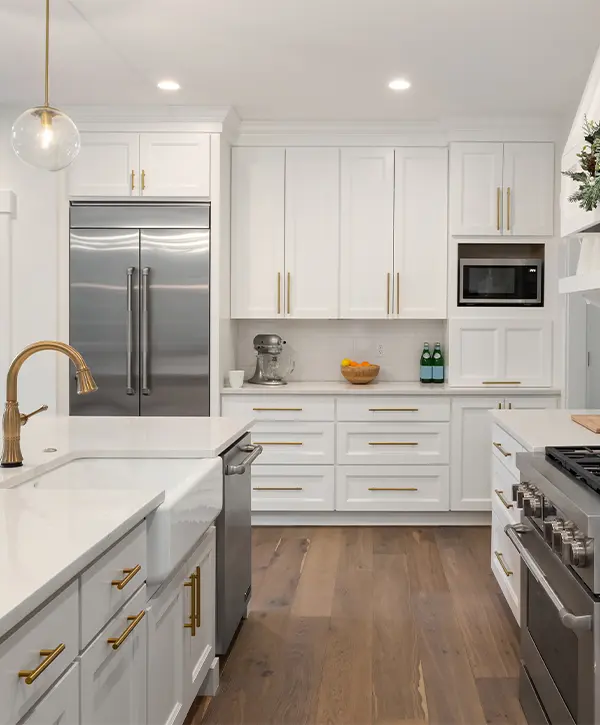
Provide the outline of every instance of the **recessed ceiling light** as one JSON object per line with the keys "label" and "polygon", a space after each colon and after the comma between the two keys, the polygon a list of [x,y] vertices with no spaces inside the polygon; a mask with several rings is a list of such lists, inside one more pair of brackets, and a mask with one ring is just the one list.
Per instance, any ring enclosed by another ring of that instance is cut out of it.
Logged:
{"label": "recessed ceiling light", "polygon": [[412,84],[408,80],[400,78],[399,79],[395,79],[391,81],[388,85],[390,89],[399,91],[400,90],[406,90],[410,88]]}
{"label": "recessed ceiling light", "polygon": [[180,85],[178,82],[171,80],[163,80],[158,83],[157,86],[159,89],[169,91],[175,91],[180,89]]}

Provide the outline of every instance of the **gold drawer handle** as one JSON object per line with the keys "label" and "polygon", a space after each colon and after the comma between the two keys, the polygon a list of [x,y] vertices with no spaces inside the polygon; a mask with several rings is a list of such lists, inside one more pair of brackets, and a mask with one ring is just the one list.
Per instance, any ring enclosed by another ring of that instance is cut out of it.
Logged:
{"label": "gold drawer handle", "polygon": [[33,670],[22,670],[18,672],[19,678],[25,678],[25,683],[30,686],[58,657],[65,649],[65,645],[61,643],[54,649],[44,649],[39,652],[40,656],[46,658]]}
{"label": "gold drawer handle", "polygon": [[253,487],[253,491],[302,491],[304,487],[263,487],[257,486],[259,487]]}
{"label": "gold drawer handle", "polygon": [[141,570],[141,565],[137,564],[134,568],[129,568],[121,570],[127,575],[123,579],[119,580],[113,580],[111,583],[112,586],[116,586],[118,590],[124,589]]}
{"label": "gold drawer handle", "polygon": [[418,491],[418,488],[414,487],[391,487],[387,488],[383,487],[369,487],[368,490],[371,491],[387,491],[414,492]]}
{"label": "gold drawer handle", "polygon": [[484,385],[502,385],[506,386],[515,385],[520,385],[522,381],[495,381],[491,380],[493,381],[482,381],[483,386]]}
{"label": "gold drawer handle", "polygon": [[146,188],[146,173],[144,169],[142,169],[141,176],[141,186],[142,190],[145,190]]}
{"label": "gold drawer handle", "polygon": [[196,611],[196,617],[197,627],[200,628],[202,622],[201,591],[201,570],[200,566],[196,566],[196,588],[197,592]]}
{"label": "gold drawer handle", "polygon": [[502,490],[496,489],[495,488],[495,492],[499,499],[506,509],[511,509],[513,508],[513,504],[508,502],[505,497]]}
{"label": "gold drawer handle", "polygon": [[369,412],[418,412],[420,408],[368,408]]}
{"label": "gold drawer handle", "polygon": [[494,554],[500,565],[504,573],[507,577],[513,576],[513,572],[508,568],[504,562],[503,555],[501,552],[495,550]]}
{"label": "gold drawer handle", "polygon": [[270,441],[264,442],[253,441],[254,444],[259,445],[278,445],[301,446],[304,444],[301,442],[296,442],[274,441]]}
{"label": "gold drawer handle", "polygon": [[373,446],[419,446],[418,442],[369,442],[368,445]]}
{"label": "gold drawer handle", "polygon": [[191,591],[191,600],[189,622],[184,624],[184,628],[191,629],[191,636],[196,637],[197,619],[197,594],[196,571],[190,575],[190,579],[184,583],[184,587],[189,587]]}
{"label": "gold drawer handle", "polygon": [[253,411],[260,412],[268,412],[279,411],[277,412],[290,411],[299,412],[304,409],[300,407],[298,408],[286,407],[288,408],[282,407],[253,407]]}
{"label": "gold drawer handle", "polygon": [[509,457],[513,454],[504,450],[501,443],[495,442],[493,442],[493,446],[505,457]]}
{"label": "gold drawer handle", "polygon": [[112,649],[116,650],[120,647],[145,616],[145,610],[143,610],[137,615],[127,617],[127,621],[132,622],[129,625],[118,638],[108,638],[107,643],[112,645]]}

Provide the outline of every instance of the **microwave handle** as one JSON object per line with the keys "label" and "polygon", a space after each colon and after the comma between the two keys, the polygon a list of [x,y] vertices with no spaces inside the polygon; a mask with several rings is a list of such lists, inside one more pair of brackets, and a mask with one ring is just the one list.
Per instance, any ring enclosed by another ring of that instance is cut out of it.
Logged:
{"label": "microwave handle", "polygon": [[507,525],[504,529],[505,533],[517,550],[523,562],[527,567],[529,571],[540,585],[557,610],[562,624],[567,628],[574,631],[590,631],[593,627],[593,619],[591,615],[576,615],[566,608],[559,596],[552,588],[549,583],[542,570],[532,556],[525,548],[520,539],[519,534],[524,534],[531,533],[531,529],[521,524],[515,525]]}

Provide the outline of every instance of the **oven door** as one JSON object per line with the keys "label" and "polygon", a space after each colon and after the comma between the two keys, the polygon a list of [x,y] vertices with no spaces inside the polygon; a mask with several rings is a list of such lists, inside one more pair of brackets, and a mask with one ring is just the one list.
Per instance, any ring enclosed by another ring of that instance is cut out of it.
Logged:
{"label": "oven door", "polygon": [[518,305],[543,306],[542,262],[538,260],[498,259],[460,259],[459,298],[457,303],[461,306],[513,306]]}
{"label": "oven door", "polygon": [[550,725],[592,725],[598,722],[596,718],[594,632],[598,614],[598,603],[587,589],[550,549],[538,531],[529,525],[506,526],[506,533],[519,552],[523,563],[521,577],[521,662]]}

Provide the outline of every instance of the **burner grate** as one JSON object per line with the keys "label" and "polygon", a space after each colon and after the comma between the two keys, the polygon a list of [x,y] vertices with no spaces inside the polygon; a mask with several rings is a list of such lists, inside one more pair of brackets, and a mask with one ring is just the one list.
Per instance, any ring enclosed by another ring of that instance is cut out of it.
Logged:
{"label": "burner grate", "polygon": [[546,458],[555,465],[559,466],[580,481],[600,494],[600,446],[591,446],[589,447],[546,447]]}

